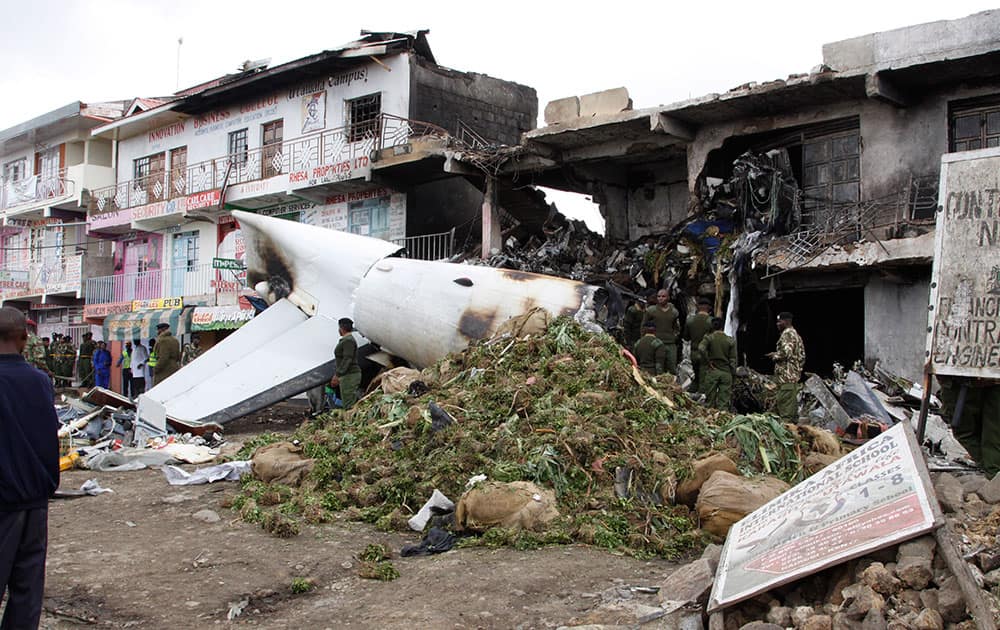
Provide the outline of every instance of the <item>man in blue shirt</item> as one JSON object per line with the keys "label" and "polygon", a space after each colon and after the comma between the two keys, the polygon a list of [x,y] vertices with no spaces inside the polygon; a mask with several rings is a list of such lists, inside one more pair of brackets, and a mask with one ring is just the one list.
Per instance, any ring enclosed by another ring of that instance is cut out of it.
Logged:
{"label": "man in blue shirt", "polygon": [[0,628],[34,628],[38,626],[42,607],[47,543],[47,520],[48,500],[59,484],[58,422],[53,405],[53,388],[50,380],[44,373],[27,363],[21,354],[28,340],[25,316],[15,308],[3,307],[0,311],[0,594],[7,592],[7,602],[0,624]]}

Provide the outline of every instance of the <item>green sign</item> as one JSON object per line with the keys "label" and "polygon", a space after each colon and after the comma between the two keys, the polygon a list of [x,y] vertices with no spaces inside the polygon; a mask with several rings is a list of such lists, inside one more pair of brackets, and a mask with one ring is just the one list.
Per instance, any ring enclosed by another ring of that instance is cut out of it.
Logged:
{"label": "green sign", "polygon": [[243,262],[237,259],[219,258],[213,258],[212,268],[216,269],[235,270],[242,271],[244,268]]}

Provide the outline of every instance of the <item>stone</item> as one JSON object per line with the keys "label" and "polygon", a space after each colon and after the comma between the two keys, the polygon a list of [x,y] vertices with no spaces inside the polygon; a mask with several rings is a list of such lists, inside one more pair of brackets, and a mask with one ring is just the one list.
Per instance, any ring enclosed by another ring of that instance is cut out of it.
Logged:
{"label": "stone", "polygon": [[696,502],[696,508],[704,531],[720,537],[725,537],[733,523],[787,491],[790,485],[774,477],[765,477],[754,479],[748,479],[723,471],[715,471],[701,489]]}
{"label": "stone", "polygon": [[832,630],[832,617],[824,614],[816,614],[809,618],[803,625],[800,630]]}
{"label": "stone", "polygon": [[626,88],[621,87],[583,95],[580,98],[580,117],[608,116],[632,109],[632,102]]}
{"label": "stone", "polygon": [[971,493],[966,495],[963,510],[967,515],[978,518],[983,518],[989,515],[993,508],[990,504],[986,503],[980,498],[978,494]]}
{"label": "stone", "polygon": [[833,455],[811,452],[803,459],[802,466],[808,474],[814,474],[829,465],[840,459],[841,455]]}
{"label": "stone", "polygon": [[916,590],[921,590],[927,587],[933,577],[932,566],[932,562],[929,558],[913,557],[902,557],[896,567],[896,574],[901,581],[907,586]]}
{"label": "stone", "polygon": [[959,512],[963,506],[965,490],[957,478],[946,472],[939,475],[937,480],[934,484],[934,490],[938,500],[944,512],[949,513]]}
{"label": "stone", "polygon": [[938,590],[933,588],[930,588],[920,592],[919,596],[920,606],[913,607],[918,610],[923,608],[927,608],[937,610],[939,605]]}
{"label": "stone", "polygon": [[705,604],[713,584],[715,571],[709,559],[701,558],[678,569],[668,576],[660,587],[659,596],[661,602],[670,601],[675,601]]}
{"label": "stone", "polygon": [[694,506],[701,488],[714,472],[722,470],[737,476],[738,472],[736,464],[727,456],[716,453],[692,462],[692,476],[679,482],[676,491],[676,503]]}
{"label": "stone", "polygon": [[826,598],[827,601],[839,607],[844,601],[843,591],[854,582],[854,572],[851,567],[851,563],[845,563],[834,569],[830,582],[831,583]]}
{"label": "stone", "polygon": [[580,98],[575,96],[552,100],[545,106],[544,113],[544,121],[548,125],[572,120],[580,116]]}
{"label": "stone", "polygon": [[700,557],[703,559],[709,560],[714,570],[717,568],[721,558],[723,547],[717,544],[708,544]]}
{"label": "stone", "polygon": [[1000,548],[995,548],[991,549],[985,550],[976,554],[975,558],[977,566],[985,573],[1000,568]]}
{"label": "stone", "polygon": [[880,562],[875,562],[868,566],[863,572],[861,578],[863,582],[869,586],[875,591],[883,595],[890,595],[895,593],[900,590],[901,586],[900,580],[893,576],[891,572]]}
{"label": "stone", "polygon": [[843,612],[839,612],[834,615],[832,625],[832,630],[861,630],[861,621],[853,619]]}
{"label": "stone", "polygon": [[872,608],[868,612],[862,622],[862,630],[887,630],[887,622],[881,609]]}
{"label": "stone", "polygon": [[767,617],[767,621],[783,628],[788,627],[792,625],[792,609],[785,606],[773,606],[768,612]]}
{"label": "stone", "polygon": [[912,557],[932,559],[936,548],[936,542],[934,538],[930,536],[923,536],[901,544],[897,553],[897,562],[905,557]]}
{"label": "stone", "polygon": [[950,623],[957,623],[967,616],[966,604],[957,579],[953,577],[949,577],[948,579],[943,581],[938,590],[938,605],[937,610],[941,615],[944,621]]}
{"label": "stone", "polygon": [[926,591],[918,591],[911,589],[902,589],[896,596],[897,606],[912,611],[917,611],[926,605],[922,603],[921,593]]}
{"label": "stone", "polygon": [[219,522],[222,518],[215,512],[209,509],[205,509],[197,512],[191,516],[196,520],[208,524]]}
{"label": "stone", "polygon": [[810,606],[797,606],[791,612],[790,617],[791,623],[795,628],[800,629],[803,627],[810,618],[816,615],[815,610]]}
{"label": "stone", "polygon": [[920,612],[912,622],[915,630],[943,630],[944,626],[944,622],[941,614],[934,609],[930,608],[925,608]]}
{"label": "stone", "polygon": [[741,626],[740,625],[740,630],[785,630],[782,626],[772,623],[757,620],[750,622]]}
{"label": "stone", "polygon": [[984,475],[977,473],[973,473],[971,474],[963,475],[957,478],[966,494],[977,493],[989,481]]}
{"label": "stone", "polygon": [[988,572],[984,575],[984,583],[991,587],[995,587],[1000,585],[1000,569],[995,569],[995,570]]}
{"label": "stone", "polygon": [[983,485],[975,492],[981,497],[983,501],[993,505],[1000,503],[1000,473],[999,473]]}
{"label": "stone", "polygon": [[854,584],[843,590],[844,601],[842,605],[842,612],[851,618],[859,620],[865,618],[870,610],[874,610],[881,611],[885,605],[885,601],[883,597],[866,584]]}

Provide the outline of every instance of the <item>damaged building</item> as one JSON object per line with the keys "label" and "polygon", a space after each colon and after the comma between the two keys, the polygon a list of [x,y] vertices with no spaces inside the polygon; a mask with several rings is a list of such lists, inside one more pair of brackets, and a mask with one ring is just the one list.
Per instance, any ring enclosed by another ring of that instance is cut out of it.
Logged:
{"label": "damaged building", "polygon": [[607,239],[621,242],[673,231],[688,224],[685,247],[701,248],[698,273],[681,274],[674,285],[687,297],[738,294],[729,317],[736,325],[741,357],[753,368],[771,371],[766,355],[776,342],[775,315],[792,310],[808,349],[807,370],[826,374],[834,363],[849,365],[860,359],[914,380],[922,374],[936,207],[941,154],[997,146],[1000,141],[1000,11],[987,11],[956,20],[928,23],[825,44],[822,62],[808,73],[654,108],[634,109],[624,88],[551,102],[545,109],[545,126],[524,134],[521,156],[508,171],[537,185],[592,195],[606,221]]}

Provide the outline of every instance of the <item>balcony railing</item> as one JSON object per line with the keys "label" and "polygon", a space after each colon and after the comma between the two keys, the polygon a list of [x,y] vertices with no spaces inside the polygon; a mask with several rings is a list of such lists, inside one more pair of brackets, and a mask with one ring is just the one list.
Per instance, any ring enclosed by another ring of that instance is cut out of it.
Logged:
{"label": "balcony railing", "polygon": [[322,167],[348,164],[350,168],[367,165],[373,153],[382,149],[405,144],[415,137],[448,137],[448,132],[437,126],[381,113],[376,124],[367,124],[363,132],[349,126],[332,129],[202,162],[192,165],[121,182],[116,185],[92,191],[91,213],[97,214],[135,207],[221,188],[225,185],[240,184]]}
{"label": "balcony railing", "polygon": [[408,258],[422,260],[441,260],[449,258],[453,255],[455,227],[449,231],[441,233],[408,237],[393,240],[393,243],[406,248],[406,254]]}
{"label": "balcony railing", "polygon": [[67,256],[52,256],[36,262],[9,262],[0,267],[0,298],[7,299],[55,294],[74,293],[81,291],[82,260],[83,253]]}
{"label": "balcony railing", "polygon": [[67,178],[67,170],[63,169],[54,175],[45,177],[34,175],[16,181],[3,178],[0,182],[0,207],[4,210],[69,195],[75,193],[75,182]]}
{"label": "balcony railing", "polygon": [[202,296],[222,292],[232,292],[239,289],[231,278],[222,277],[223,272],[212,268],[211,264],[201,264],[89,278],[86,283],[85,296],[87,304],[104,304],[173,297],[183,297]]}

